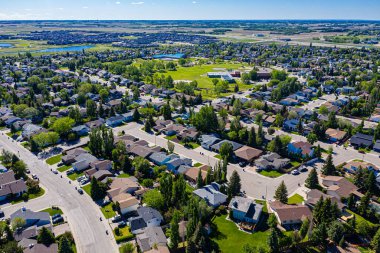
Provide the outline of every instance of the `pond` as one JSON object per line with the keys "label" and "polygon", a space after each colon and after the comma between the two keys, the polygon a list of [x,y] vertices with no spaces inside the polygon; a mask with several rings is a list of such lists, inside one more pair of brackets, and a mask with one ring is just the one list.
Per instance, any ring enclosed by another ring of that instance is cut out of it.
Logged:
{"label": "pond", "polygon": [[175,54],[164,54],[154,55],[153,58],[156,59],[164,59],[166,58],[171,59],[178,59],[185,58],[185,54],[179,53]]}
{"label": "pond", "polygon": [[81,51],[87,49],[93,48],[95,46],[93,45],[83,45],[81,46],[75,46],[65,47],[53,48],[49,48],[37,51],[38,52],[46,53],[63,52],[76,52]]}
{"label": "pond", "polygon": [[13,47],[13,45],[8,43],[0,43],[0,48],[9,48]]}

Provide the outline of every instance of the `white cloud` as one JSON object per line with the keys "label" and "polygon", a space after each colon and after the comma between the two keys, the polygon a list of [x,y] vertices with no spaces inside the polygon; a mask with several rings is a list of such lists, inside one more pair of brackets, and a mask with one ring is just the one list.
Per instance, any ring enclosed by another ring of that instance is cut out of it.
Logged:
{"label": "white cloud", "polygon": [[131,2],[132,5],[141,5],[145,3],[142,1],[138,2]]}
{"label": "white cloud", "polygon": [[199,2],[195,1],[192,1],[192,4],[197,4]]}
{"label": "white cloud", "polygon": [[121,4],[121,2],[117,1],[116,3],[117,5]]}
{"label": "white cloud", "polygon": [[90,7],[86,6],[81,7],[84,9],[88,9]]}

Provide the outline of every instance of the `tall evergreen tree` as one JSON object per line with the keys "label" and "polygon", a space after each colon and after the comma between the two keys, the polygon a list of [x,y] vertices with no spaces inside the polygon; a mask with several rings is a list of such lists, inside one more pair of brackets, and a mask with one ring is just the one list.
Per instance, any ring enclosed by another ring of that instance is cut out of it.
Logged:
{"label": "tall evergreen tree", "polygon": [[278,187],[275,192],[275,194],[274,198],[278,201],[283,202],[281,203],[287,204],[288,200],[288,193],[287,188],[283,180]]}
{"label": "tall evergreen tree", "polygon": [[377,253],[378,252],[380,252],[380,228],[379,228],[376,233],[371,242],[371,246],[373,250]]}
{"label": "tall evergreen tree", "polygon": [[171,230],[170,237],[170,248],[175,249],[177,249],[180,241],[179,226],[180,218],[180,214],[178,210],[175,210],[173,214],[172,221],[171,219],[170,226],[170,232]]}
{"label": "tall evergreen tree", "polygon": [[45,245],[45,246],[49,246],[53,243],[55,242],[55,238],[53,234],[45,227],[41,227],[43,228],[40,230],[38,235],[37,238],[38,243],[41,243]]}
{"label": "tall evergreen tree", "polygon": [[279,252],[279,240],[278,235],[276,230],[272,228],[268,237],[268,241],[269,251],[271,253],[275,253]]}
{"label": "tall evergreen tree", "polygon": [[199,169],[197,179],[197,187],[198,189],[203,187],[203,182],[202,173],[201,169]]}
{"label": "tall evergreen tree", "polygon": [[322,174],[327,176],[330,175],[335,175],[336,173],[336,169],[333,163],[333,161],[332,154],[329,154],[326,160],[326,162],[322,168]]}
{"label": "tall evergreen tree", "polygon": [[230,197],[231,197],[235,196],[239,194],[241,189],[241,182],[240,177],[236,170],[234,170],[230,178],[229,183],[228,193]]}
{"label": "tall evergreen tree", "polygon": [[310,172],[308,176],[308,177],[305,182],[305,186],[311,189],[316,189],[319,185],[317,172],[315,168],[313,168]]}
{"label": "tall evergreen tree", "polygon": [[71,244],[67,237],[66,236],[62,236],[59,241],[58,253],[73,253],[73,248],[72,250]]}
{"label": "tall evergreen tree", "polygon": [[133,113],[133,119],[135,122],[139,122],[141,117],[141,116],[138,109],[136,108]]}
{"label": "tall evergreen tree", "polygon": [[248,136],[247,145],[251,147],[256,147],[256,134],[254,126],[253,128],[252,126],[249,132],[248,131]]}

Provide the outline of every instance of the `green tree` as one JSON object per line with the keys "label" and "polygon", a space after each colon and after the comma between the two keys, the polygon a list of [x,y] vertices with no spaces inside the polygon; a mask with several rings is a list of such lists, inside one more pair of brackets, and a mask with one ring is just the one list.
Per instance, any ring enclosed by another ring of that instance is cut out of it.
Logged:
{"label": "green tree", "polygon": [[309,133],[307,136],[307,140],[310,144],[314,145],[313,144],[318,141],[318,139],[317,135],[313,133]]}
{"label": "green tree", "polygon": [[90,99],[89,98],[86,102],[86,110],[87,116],[89,116],[91,118],[95,118],[96,116],[97,109],[97,105],[96,105],[95,101],[94,101]]}
{"label": "green tree", "polygon": [[138,109],[136,108],[133,113],[133,119],[135,122],[139,122],[141,117],[141,116]]}
{"label": "green tree", "polygon": [[143,195],[143,202],[147,204],[149,206],[158,210],[163,210],[165,203],[164,198],[160,191],[159,191],[155,189],[147,192]]}
{"label": "green tree", "polygon": [[146,178],[150,171],[150,166],[149,161],[142,157],[137,157],[133,160],[132,164],[135,169],[135,176],[138,178]]}
{"label": "green tree", "polygon": [[275,192],[275,194],[274,198],[278,201],[283,202],[281,203],[287,204],[288,202],[288,193],[287,188],[283,180],[278,187]]}
{"label": "green tree", "polygon": [[315,168],[313,168],[310,172],[308,176],[308,177],[305,182],[305,186],[311,189],[315,189],[318,188],[319,184],[317,172]]}
{"label": "green tree", "polygon": [[59,118],[56,120],[55,121],[51,127],[52,130],[57,133],[61,136],[67,136],[67,134],[71,131],[73,126],[75,123],[75,121],[69,117],[62,117],[64,118]]}
{"label": "green tree", "polygon": [[303,220],[300,230],[300,234],[302,238],[305,238],[308,233],[308,232],[310,228],[310,220],[307,218]]}
{"label": "green tree", "polygon": [[326,241],[328,234],[327,236],[327,231],[325,223],[322,223],[318,225],[313,229],[310,239],[310,240],[317,245],[326,246]]}
{"label": "green tree", "polygon": [[197,114],[196,113],[193,119],[193,124],[194,124],[198,130],[206,133],[215,132],[218,130],[218,121],[217,116],[212,106],[203,106]]}
{"label": "green tree", "polygon": [[175,148],[174,142],[173,144],[169,139],[167,142],[167,145],[169,153],[173,153]]}
{"label": "green tree", "polygon": [[23,253],[24,249],[18,245],[16,241],[8,241],[0,245],[0,252],[9,253]]}
{"label": "green tree", "polygon": [[227,158],[225,159],[230,160],[232,158],[233,152],[233,147],[231,143],[229,142],[223,142],[221,146],[219,151],[220,153],[220,157],[221,155],[222,159]]}
{"label": "green tree", "polygon": [[276,230],[272,228],[268,237],[268,241],[269,251],[271,253],[275,253],[279,252],[279,241],[278,237],[277,232]]}
{"label": "green tree", "polygon": [[179,225],[180,219],[180,212],[177,210],[175,210],[173,214],[172,221],[171,219],[170,226],[170,232],[171,230],[170,237],[170,248],[175,249],[177,249],[180,241]]}
{"label": "green tree", "polygon": [[120,248],[120,253],[134,253],[135,251],[135,246],[131,243],[127,243],[123,245]]}
{"label": "green tree", "polygon": [[248,136],[247,145],[251,147],[256,147],[256,137],[255,128],[253,127],[252,126],[249,132],[248,131]]}
{"label": "green tree", "polygon": [[162,106],[161,111],[162,114],[165,120],[171,120],[172,118],[172,111],[169,103],[169,99],[168,102],[164,105]]}
{"label": "green tree", "polygon": [[329,238],[337,244],[339,243],[339,242],[342,238],[345,231],[343,226],[341,222],[339,221],[335,221],[329,226],[328,233]]}
{"label": "green tree", "polygon": [[202,172],[200,168],[199,167],[197,178],[197,187],[198,189],[203,187],[203,181]]}
{"label": "green tree", "polygon": [[71,243],[66,236],[62,236],[59,241],[58,249],[58,253],[72,253],[74,252],[71,246]]}
{"label": "green tree", "polygon": [[20,217],[17,217],[13,219],[11,223],[12,230],[14,231],[18,229],[23,228],[26,224],[26,223],[25,219],[24,219]]}
{"label": "green tree", "polygon": [[371,242],[371,246],[374,251],[376,252],[380,252],[380,228],[379,228],[376,233]]}
{"label": "green tree", "polygon": [[333,163],[333,161],[332,154],[329,154],[326,159],[326,161],[324,165],[321,170],[322,174],[327,176],[330,175],[335,175],[336,173],[336,169]]}
{"label": "green tree", "polygon": [[230,178],[229,182],[228,193],[230,197],[235,196],[239,194],[241,189],[241,182],[240,177],[236,170],[234,170]]}
{"label": "green tree", "polygon": [[99,182],[94,176],[91,181],[91,196],[93,200],[99,200],[105,197],[106,193],[106,188],[105,190],[104,184],[103,186],[101,182]]}
{"label": "green tree", "polygon": [[50,244],[55,243],[55,238],[51,231],[49,231],[46,227],[42,227],[42,229],[40,230],[38,235],[37,238],[38,243],[42,243],[46,246],[52,245]]}

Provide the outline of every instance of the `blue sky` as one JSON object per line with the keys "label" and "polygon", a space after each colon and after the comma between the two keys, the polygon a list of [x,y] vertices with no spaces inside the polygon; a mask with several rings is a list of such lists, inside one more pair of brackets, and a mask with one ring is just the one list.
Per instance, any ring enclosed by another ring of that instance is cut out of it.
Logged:
{"label": "blue sky", "polygon": [[150,20],[205,19],[325,19],[353,19],[380,20],[380,0],[0,0],[0,20],[70,19],[96,19]]}

